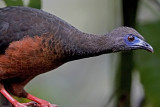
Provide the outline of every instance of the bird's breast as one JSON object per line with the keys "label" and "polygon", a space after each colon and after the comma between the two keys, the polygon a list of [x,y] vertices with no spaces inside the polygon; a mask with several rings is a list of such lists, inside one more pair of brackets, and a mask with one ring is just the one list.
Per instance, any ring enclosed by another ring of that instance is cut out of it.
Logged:
{"label": "bird's breast", "polygon": [[[21,76],[21,77],[25,76],[35,75],[35,76],[41,73],[43,73],[54,69],[63,64],[60,60],[60,59],[62,56],[60,53],[60,47],[55,45],[56,46],[51,45],[53,41],[51,41],[50,38],[46,38],[45,36],[36,36],[32,37],[26,36],[26,37],[19,41],[17,41],[10,43],[9,47],[6,49],[5,54],[1,55],[0,58],[0,76],[1,80],[2,78],[4,79],[8,78]],[[50,44],[49,40],[50,41],[52,42]]]}

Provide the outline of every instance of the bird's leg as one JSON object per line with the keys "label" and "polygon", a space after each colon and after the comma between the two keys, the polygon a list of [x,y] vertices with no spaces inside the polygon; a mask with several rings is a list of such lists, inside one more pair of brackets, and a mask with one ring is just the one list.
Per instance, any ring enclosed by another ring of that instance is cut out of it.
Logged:
{"label": "bird's leg", "polygon": [[58,107],[58,106],[54,104],[50,104],[49,102],[38,98],[30,94],[29,95],[28,93],[26,98],[31,100],[37,102],[40,107]]}
{"label": "bird's leg", "polygon": [[27,98],[33,101],[35,101],[35,102],[23,103],[22,104],[20,103],[16,100],[7,92],[2,84],[0,84],[0,93],[2,93],[8,100],[13,106],[14,104],[14,107],[26,107],[31,105],[34,106],[35,105],[36,107],[36,103],[34,103],[37,102],[38,103],[38,107],[40,106],[41,107],[58,107],[58,106],[54,104],[50,104],[50,103],[46,101],[33,96],[30,94],[27,95]]}
{"label": "bird's leg", "polygon": [[10,103],[16,107],[28,107],[20,103],[16,100],[7,92],[2,84],[0,84],[0,92],[7,98]]}

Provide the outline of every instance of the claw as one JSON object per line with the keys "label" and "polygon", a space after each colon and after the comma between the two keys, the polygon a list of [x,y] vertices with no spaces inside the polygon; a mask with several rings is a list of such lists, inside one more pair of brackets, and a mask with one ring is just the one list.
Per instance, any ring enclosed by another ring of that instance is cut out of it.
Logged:
{"label": "claw", "polygon": [[58,107],[58,105],[54,104],[51,105],[54,107]]}

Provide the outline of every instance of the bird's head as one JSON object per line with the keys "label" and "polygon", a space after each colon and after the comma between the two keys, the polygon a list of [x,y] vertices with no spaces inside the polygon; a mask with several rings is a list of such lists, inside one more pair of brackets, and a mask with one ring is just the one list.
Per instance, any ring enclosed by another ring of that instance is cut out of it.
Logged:
{"label": "bird's head", "polygon": [[110,34],[110,38],[112,42],[113,45],[114,43],[113,50],[114,51],[125,51],[130,50],[143,49],[153,53],[153,49],[151,45],[150,45],[146,42],[145,42],[143,37],[134,29],[129,27],[121,27],[114,29]]}

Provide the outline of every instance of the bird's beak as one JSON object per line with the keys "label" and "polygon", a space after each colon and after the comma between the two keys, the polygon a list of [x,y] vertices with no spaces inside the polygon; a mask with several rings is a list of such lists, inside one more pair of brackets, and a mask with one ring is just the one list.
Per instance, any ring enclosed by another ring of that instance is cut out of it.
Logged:
{"label": "bird's beak", "polygon": [[152,53],[154,52],[152,46],[150,45],[144,41],[143,48],[144,49]]}
{"label": "bird's beak", "polygon": [[142,40],[137,44],[135,45],[137,45],[142,49],[146,50],[152,53],[154,52],[154,51],[151,45],[150,45],[146,42]]}

